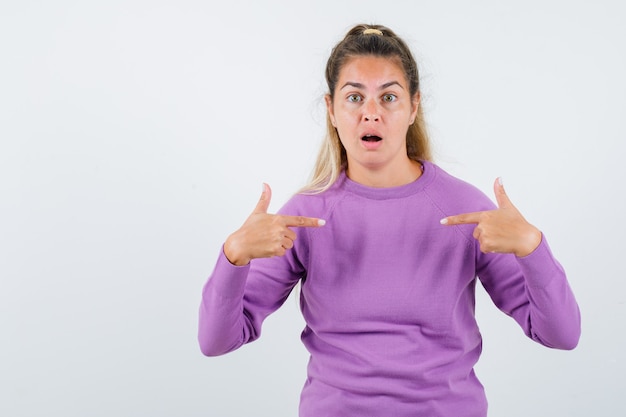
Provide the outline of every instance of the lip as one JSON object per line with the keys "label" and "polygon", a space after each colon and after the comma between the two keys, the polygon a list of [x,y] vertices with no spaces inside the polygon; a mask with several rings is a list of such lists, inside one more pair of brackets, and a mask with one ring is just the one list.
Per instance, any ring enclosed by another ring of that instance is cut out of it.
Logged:
{"label": "lip", "polygon": [[372,130],[361,131],[360,137],[362,138],[366,136],[377,136],[382,138],[382,134],[378,131]]}
{"label": "lip", "polygon": [[[362,134],[360,141],[364,148],[368,150],[376,150],[382,145],[383,141],[382,137],[376,133],[367,133],[363,135]],[[377,140],[369,141],[362,139],[367,136],[375,136],[379,138],[381,138]]]}

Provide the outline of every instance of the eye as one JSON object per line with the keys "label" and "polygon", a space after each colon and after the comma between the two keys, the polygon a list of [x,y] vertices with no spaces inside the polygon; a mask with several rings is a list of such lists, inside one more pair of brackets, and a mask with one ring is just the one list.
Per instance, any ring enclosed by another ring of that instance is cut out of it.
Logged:
{"label": "eye", "polygon": [[361,101],[361,96],[357,94],[350,94],[347,99],[348,99],[349,102],[357,103]]}
{"label": "eye", "polygon": [[397,98],[397,96],[393,94],[384,94],[382,98],[384,102],[394,102]]}

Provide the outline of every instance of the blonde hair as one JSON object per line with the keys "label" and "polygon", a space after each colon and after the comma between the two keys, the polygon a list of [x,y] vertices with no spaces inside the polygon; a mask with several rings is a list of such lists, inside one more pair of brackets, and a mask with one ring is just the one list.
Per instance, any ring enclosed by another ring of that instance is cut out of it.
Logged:
{"label": "blonde hair", "polygon": [[[333,49],[327,63],[325,75],[331,101],[334,100],[334,94],[340,71],[349,59],[359,56],[377,56],[397,60],[404,72],[409,85],[410,96],[419,95],[419,74],[416,62],[410,50],[403,40],[392,31],[384,26],[359,24],[350,29],[344,38]],[[327,132],[320,148],[310,181],[300,192],[310,194],[315,194],[323,192],[332,186],[342,172],[347,166],[347,155],[328,113],[326,118]],[[409,126],[406,137],[407,156],[411,159],[417,161],[432,160],[431,148],[421,105],[420,104],[414,124]]]}

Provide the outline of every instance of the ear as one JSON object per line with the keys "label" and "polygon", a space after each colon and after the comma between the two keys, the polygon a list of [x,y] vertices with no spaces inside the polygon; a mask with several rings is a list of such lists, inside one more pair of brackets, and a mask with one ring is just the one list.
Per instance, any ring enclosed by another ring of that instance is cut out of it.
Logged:
{"label": "ear", "polygon": [[417,115],[420,103],[421,95],[419,91],[412,97],[411,104],[410,124],[412,124],[415,122]]}
{"label": "ear", "polygon": [[333,126],[336,128],[336,121],[334,115],[333,105],[332,100],[330,94],[326,94],[324,98],[330,120]]}

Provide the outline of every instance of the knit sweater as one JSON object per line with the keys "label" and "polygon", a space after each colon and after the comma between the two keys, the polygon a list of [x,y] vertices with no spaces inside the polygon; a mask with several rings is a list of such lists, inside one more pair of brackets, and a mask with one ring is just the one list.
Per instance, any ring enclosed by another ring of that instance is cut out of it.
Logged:
{"label": "knit sweater", "polygon": [[487,413],[487,402],[483,387],[472,370],[481,353],[482,339],[475,318],[475,286],[478,278],[497,307],[516,321],[530,338],[548,347],[563,349],[574,349],[580,334],[580,313],[563,269],[553,256],[544,235],[539,246],[530,255],[521,258],[511,254],[483,254],[472,235],[473,225],[444,226],[439,223],[441,218],[462,213],[495,209],[493,202],[477,188],[452,176],[433,163],[425,162],[423,176],[410,184],[389,188],[372,188],[354,182],[343,174],[329,190],[315,195],[296,194],[281,209],[279,213],[323,218],[327,224],[319,228],[296,228],[295,246],[282,257],[255,259],[245,266],[233,266],[222,253],[203,290],[199,319],[199,341],[202,352],[209,356],[225,354],[259,337],[263,320],[281,306],[297,283],[301,282],[300,306],[306,324],[300,338],[311,355],[300,402],[300,417],[323,417],[409,416],[484,417]]}

